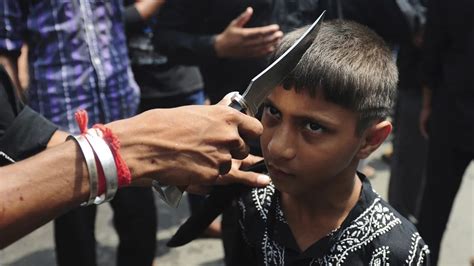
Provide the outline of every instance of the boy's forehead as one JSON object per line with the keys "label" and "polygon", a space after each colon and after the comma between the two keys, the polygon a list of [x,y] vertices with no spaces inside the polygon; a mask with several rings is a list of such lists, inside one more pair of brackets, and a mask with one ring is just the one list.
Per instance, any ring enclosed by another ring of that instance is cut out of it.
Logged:
{"label": "boy's forehead", "polygon": [[293,116],[298,116],[313,117],[319,119],[323,118],[326,120],[331,121],[331,123],[338,124],[342,122],[341,120],[347,121],[352,118],[356,121],[357,119],[357,114],[350,110],[337,104],[327,101],[320,89],[313,95],[307,90],[284,89],[281,85],[273,90],[267,99],[270,102],[283,113],[287,113]]}

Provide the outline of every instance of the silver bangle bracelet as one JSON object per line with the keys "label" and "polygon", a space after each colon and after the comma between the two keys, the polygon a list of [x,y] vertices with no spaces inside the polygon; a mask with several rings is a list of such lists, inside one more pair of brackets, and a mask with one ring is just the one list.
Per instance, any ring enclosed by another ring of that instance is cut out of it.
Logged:
{"label": "silver bangle bracelet", "polygon": [[69,135],[66,140],[74,140],[79,146],[84,157],[89,175],[89,185],[90,193],[88,201],[81,204],[81,206],[87,206],[93,204],[96,199],[98,192],[98,175],[96,162],[94,153],[89,143],[84,136],[80,135],[77,136]]}
{"label": "silver bangle bracelet", "polygon": [[118,187],[118,177],[117,170],[113,155],[108,145],[97,130],[93,128],[88,130],[86,135],[85,135],[91,146],[98,158],[100,162],[105,176],[106,184],[105,198],[96,204],[101,204],[99,203],[111,201],[114,197],[117,191]]}

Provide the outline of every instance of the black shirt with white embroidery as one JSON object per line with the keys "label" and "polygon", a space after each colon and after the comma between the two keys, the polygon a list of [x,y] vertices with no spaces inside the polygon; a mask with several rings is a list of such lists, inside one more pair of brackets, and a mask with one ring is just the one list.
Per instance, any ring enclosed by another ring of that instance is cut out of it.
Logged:
{"label": "black shirt with white embroidery", "polygon": [[280,192],[271,184],[264,188],[253,188],[238,199],[235,211],[239,213],[240,234],[235,234],[233,246],[238,248],[241,255],[237,257],[238,261],[231,262],[232,265],[373,265],[428,265],[428,248],[412,224],[398,213],[375,192],[365,176],[359,173],[362,183],[362,188],[360,198],[340,227],[326,236],[314,243],[306,250],[301,252],[280,208]]}

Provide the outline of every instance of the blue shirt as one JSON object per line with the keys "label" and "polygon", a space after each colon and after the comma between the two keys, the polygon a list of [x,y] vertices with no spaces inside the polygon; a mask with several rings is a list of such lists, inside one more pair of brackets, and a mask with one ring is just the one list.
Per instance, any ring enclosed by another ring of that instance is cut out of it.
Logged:
{"label": "blue shirt", "polygon": [[29,46],[29,66],[30,72],[29,105],[64,130],[77,133],[78,129],[74,117],[75,112],[79,107],[88,111],[90,124],[105,123],[134,115],[139,104],[139,89],[135,82],[130,68],[122,17],[122,1],[118,0],[99,1],[95,0],[72,0],[32,1],[2,0],[0,4],[0,53],[18,53],[25,41]]}

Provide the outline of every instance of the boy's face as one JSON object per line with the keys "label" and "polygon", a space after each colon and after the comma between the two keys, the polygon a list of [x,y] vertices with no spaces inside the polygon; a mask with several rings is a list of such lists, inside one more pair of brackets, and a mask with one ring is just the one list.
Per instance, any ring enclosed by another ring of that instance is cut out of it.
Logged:
{"label": "boy's face", "polygon": [[307,91],[285,90],[278,86],[266,100],[262,118],[264,129],[261,139],[261,146],[269,172],[273,182],[279,190],[291,194],[311,191],[330,182],[336,182],[346,176],[354,177],[354,172],[358,161],[357,154],[362,144],[362,138],[356,135],[357,114],[338,105],[328,102],[319,94],[312,98]]}

